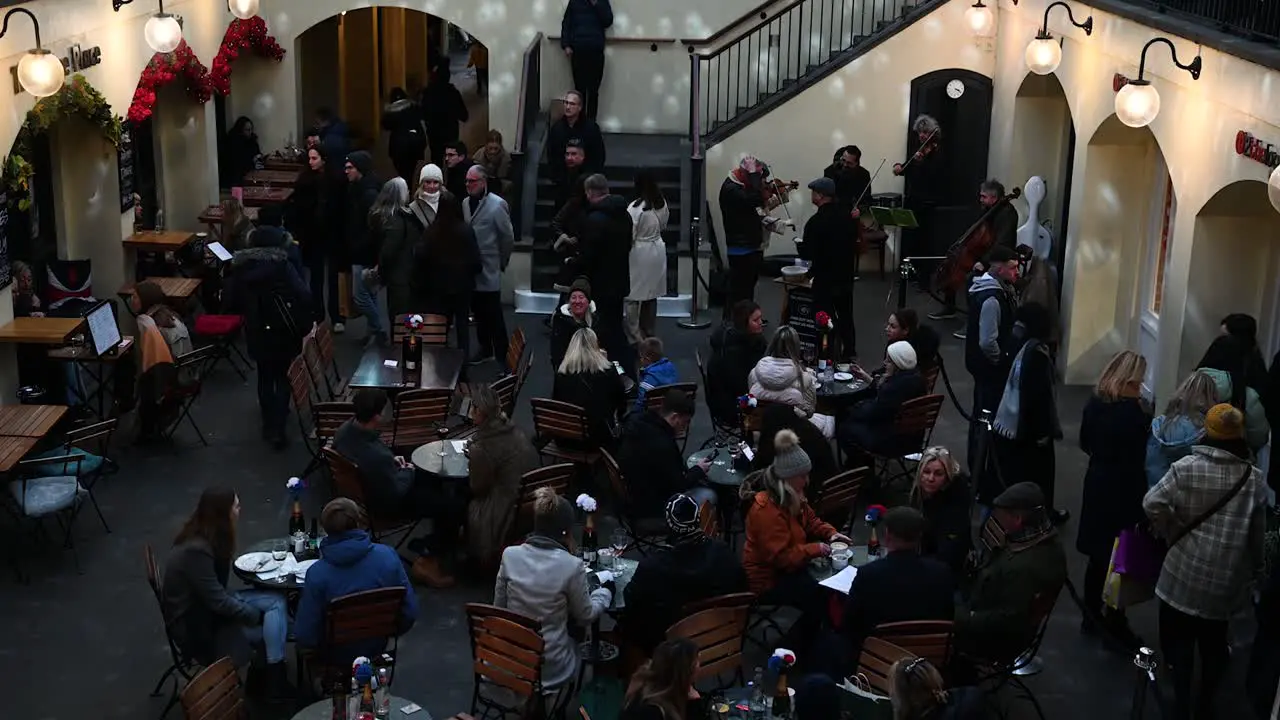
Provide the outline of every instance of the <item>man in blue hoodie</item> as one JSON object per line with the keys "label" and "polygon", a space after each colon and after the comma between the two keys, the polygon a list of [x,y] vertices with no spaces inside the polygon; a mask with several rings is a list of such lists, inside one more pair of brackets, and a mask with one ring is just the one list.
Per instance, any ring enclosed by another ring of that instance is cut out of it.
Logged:
{"label": "man in blue hoodie", "polygon": [[977,423],[983,410],[989,410],[994,415],[999,406],[1009,370],[1011,359],[1017,348],[1011,347],[1013,340],[1014,313],[1017,303],[1013,288],[1018,278],[1019,260],[1015,250],[997,244],[989,253],[984,264],[986,271],[974,280],[968,291],[969,307],[965,346],[965,366],[974,379],[974,401],[969,439],[969,465],[976,473],[984,470],[975,466],[977,458]]}
{"label": "man in blue hoodie", "polygon": [[[404,587],[404,601],[400,609],[399,635],[407,632],[415,622],[419,611],[417,599],[403,565],[395,550],[388,546],[373,543],[365,527],[364,514],[355,502],[347,498],[338,498],[325,505],[320,520],[327,536],[321,541],[320,558],[308,571],[293,626],[298,647],[319,648],[324,641],[325,614],[330,601],[353,593],[389,587]],[[357,656],[375,657],[385,650],[385,638],[338,648],[324,648],[328,655],[324,660],[339,667],[350,664]]]}
{"label": "man in blue hoodie", "polygon": [[641,368],[640,383],[633,412],[640,413],[645,410],[647,393],[657,387],[678,383],[678,372],[675,365],[665,356],[663,341],[655,336],[643,339],[637,346]]}

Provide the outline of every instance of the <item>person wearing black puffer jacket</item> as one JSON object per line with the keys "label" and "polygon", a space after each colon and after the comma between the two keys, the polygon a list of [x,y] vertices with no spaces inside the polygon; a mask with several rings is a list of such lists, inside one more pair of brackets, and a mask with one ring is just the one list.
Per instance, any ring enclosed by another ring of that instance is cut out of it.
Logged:
{"label": "person wearing black puffer jacket", "polygon": [[626,337],[624,313],[625,299],[630,292],[630,253],[632,242],[632,219],[627,209],[628,203],[625,198],[609,193],[608,180],[604,175],[597,174],[588,177],[583,183],[587,207],[582,227],[580,269],[594,291],[593,299],[596,305],[595,325],[602,347],[633,377],[635,373],[634,352]]}
{"label": "person wearing black puffer jacket", "polygon": [[385,106],[381,121],[381,127],[389,132],[388,152],[397,174],[413,188],[416,178],[414,172],[422,158],[427,144],[421,109],[408,95],[404,88],[396,87],[390,91],[390,102]]}
{"label": "person wearing black puffer jacket", "polygon": [[[345,244],[351,265],[352,284],[358,306],[366,287],[362,277],[364,269],[377,266],[379,259],[376,235],[370,221],[370,212],[383,184],[373,173],[373,160],[369,153],[362,151],[354,151],[347,156],[343,169],[347,179],[346,202],[344,215],[345,233]],[[367,332],[371,340],[385,338],[387,332],[381,325],[381,319],[375,297],[372,301],[373,312],[361,308],[368,323]],[[370,302],[365,298],[364,306],[369,306]]]}
{"label": "person wearing black puffer jacket", "polygon": [[752,300],[741,300],[733,306],[731,321],[714,331],[710,339],[711,355],[707,365],[708,383],[707,391],[709,406],[717,422],[736,425],[738,419],[737,399],[748,391],[748,375],[766,352],[767,342],[763,332],[763,317],[761,307]]}
{"label": "person wearing black puffer jacket", "polygon": [[569,0],[565,8],[562,23],[560,43],[571,64],[573,78],[576,88],[584,94],[584,110],[587,117],[593,120],[597,117],[599,106],[599,90],[604,75],[606,33],[613,23],[614,16],[610,0]]}
{"label": "person wearing black puffer jacket", "polygon": [[476,274],[480,272],[483,265],[475,232],[464,219],[461,202],[453,195],[445,193],[440,198],[434,220],[422,235],[422,241],[413,247],[414,277],[413,297],[425,300],[428,312],[445,315],[455,329],[458,343],[464,357],[470,358],[470,326],[469,315]]}

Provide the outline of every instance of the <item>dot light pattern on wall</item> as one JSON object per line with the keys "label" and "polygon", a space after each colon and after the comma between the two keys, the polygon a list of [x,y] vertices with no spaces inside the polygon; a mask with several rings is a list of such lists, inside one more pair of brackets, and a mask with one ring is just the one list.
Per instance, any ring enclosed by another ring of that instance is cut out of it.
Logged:
{"label": "dot light pattern on wall", "polygon": [[1159,113],[1161,102],[1159,94],[1155,87],[1144,77],[1147,52],[1154,44],[1161,43],[1168,46],[1175,66],[1188,72],[1197,81],[1202,69],[1202,57],[1198,54],[1190,63],[1184,64],[1178,61],[1175,47],[1169,39],[1157,36],[1146,43],[1141,52],[1137,78],[1129,81],[1119,88],[1115,98],[1115,111],[1118,119],[1127,126],[1138,128],[1144,127],[1152,122]]}
{"label": "dot light pattern on wall", "polygon": [[[175,16],[164,11],[163,0],[158,0],[158,12],[149,19],[144,28],[144,37],[149,46],[156,52],[163,53],[173,52],[183,40],[182,29],[181,25]],[[112,0],[113,9],[117,12],[125,5],[131,4],[134,0]]]}
{"label": "dot light pattern on wall", "polygon": [[1076,22],[1070,6],[1060,0],[1048,5],[1045,10],[1041,28],[1034,39],[1029,43],[1025,52],[1025,61],[1029,70],[1039,75],[1047,75],[1052,73],[1059,67],[1062,57],[1062,46],[1048,30],[1049,15],[1053,8],[1060,6],[1066,9],[1070,21],[1074,26],[1083,30],[1087,36],[1091,36],[1093,28],[1093,19],[1091,15],[1082,22]]}
{"label": "dot light pattern on wall", "polygon": [[32,22],[35,42],[35,48],[28,50],[19,61],[17,72],[19,83],[24,90],[37,98],[52,96],[63,86],[65,79],[65,70],[61,60],[42,47],[38,20],[29,10],[20,7],[11,9],[5,14],[0,31],[0,39],[8,32],[10,19],[16,13],[26,14]]}

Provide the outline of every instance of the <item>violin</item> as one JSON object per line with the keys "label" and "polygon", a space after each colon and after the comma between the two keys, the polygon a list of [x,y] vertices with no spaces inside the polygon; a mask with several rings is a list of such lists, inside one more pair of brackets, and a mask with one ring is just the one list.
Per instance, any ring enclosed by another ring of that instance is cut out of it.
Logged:
{"label": "violin", "polygon": [[924,140],[912,156],[902,163],[896,164],[893,170],[894,174],[901,177],[912,162],[923,160],[939,149],[941,140],[940,133],[940,128],[935,128]]}
{"label": "violin", "polygon": [[1006,195],[989,207],[982,215],[947,251],[946,258],[936,271],[933,287],[937,290],[950,291],[958,291],[963,288],[967,275],[976,263],[982,260],[995,244],[996,238],[988,221],[997,211],[1022,195],[1022,189],[1015,187]]}
{"label": "violin", "polygon": [[790,192],[799,188],[800,184],[799,180],[785,181],[780,179],[772,178],[764,181],[764,194],[766,200],[770,200],[776,197],[781,198],[785,201]]}

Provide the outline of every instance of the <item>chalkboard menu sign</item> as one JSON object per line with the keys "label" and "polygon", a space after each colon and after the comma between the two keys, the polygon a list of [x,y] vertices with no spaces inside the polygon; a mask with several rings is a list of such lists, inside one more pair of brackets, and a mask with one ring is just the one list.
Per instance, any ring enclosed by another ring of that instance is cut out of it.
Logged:
{"label": "chalkboard menu sign", "polygon": [[0,290],[6,287],[12,282],[11,263],[8,246],[8,200],[6,191],[0,190]]}
{"label": "chalkboard menu sign", "polygon": [[135,181],[135,157],[133,141],[133,128],[131,123],[123,123],[120,141],[118,148],[118,165],[120,196],[120,212],[125,213],[134,207]]}
{"label": "chalkboard menu sign", "polygon": [[819,335],[816,323],[816,308],[812,289],[796,286],[788,286],[788,302],[789,318],[787,322],[798,334],[801,344],[802,357],[806,359],[817,359]]}

